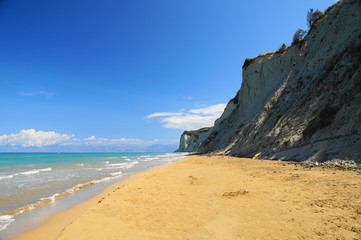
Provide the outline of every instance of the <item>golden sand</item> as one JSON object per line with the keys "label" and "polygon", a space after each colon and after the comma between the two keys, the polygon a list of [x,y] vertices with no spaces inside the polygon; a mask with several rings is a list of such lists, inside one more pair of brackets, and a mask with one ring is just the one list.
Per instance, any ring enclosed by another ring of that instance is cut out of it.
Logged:
{"label": "golden sand", "polygon": [[68,210],[55,215],[44,225],[14,239],[59,239],[80,239],[124,239],[129,240],[168,239],[208,239],[328,239],[361,239],[361,175],[355,172],[318,168],[308,168],[282,162],[226,157],[191,156],[172,164],[159,167],[131,176],[126,180],[114,184],[95,197]]}

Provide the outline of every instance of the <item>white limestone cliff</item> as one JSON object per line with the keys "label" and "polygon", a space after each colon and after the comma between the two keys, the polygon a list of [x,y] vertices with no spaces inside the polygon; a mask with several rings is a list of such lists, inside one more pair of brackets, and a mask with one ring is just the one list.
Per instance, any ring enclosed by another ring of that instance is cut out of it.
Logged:
{"label": "white limestone cliff", "polygon": [[310,159],[314,156],[322,156],[319,161],[338,159],[349,159],[361,162],[361,0],[345,0],[337,3],[328,9],[320,20],[315,22],[304,39],[299,43],[293,45],[284,50],[262,55],[246,61],[243,67],[242,85],[236,96],[228,104],[223,114],[216,122],[212,130],[205,132],[203,137],[188,141],[184,133],[181,138],[180,150],[185,149],[204,153],[214,152],[236,156],[252,157],[259,152],[261,158],[274,159],[297,160],[302,161]]}
{"label": "white limestone cliff", "polygon": [[201,129],[193,131],[187,131],[183,132],[183,133],[180,140],[180,146],[177,152],[197,152],[199,148],[201,143],[207,139],[212,129],[213,128],[201,128]]}

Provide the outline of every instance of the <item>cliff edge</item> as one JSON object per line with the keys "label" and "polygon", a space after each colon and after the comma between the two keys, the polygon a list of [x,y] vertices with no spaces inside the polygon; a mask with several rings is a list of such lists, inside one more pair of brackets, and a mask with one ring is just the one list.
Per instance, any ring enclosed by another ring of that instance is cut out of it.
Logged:
{"label": "cliff edge", "polygon": [[241,88],[236,95],[228,104],[222,116],[215,122],[214,127],[202,132],[202,137],[191,138],[189,131],[184,132],[181,138],[179,151],[194,151],[204,153],[213,152],[235,156],[252,157],[256,155],[265,159],[279,159],[301,161],[353,160],[361,164],[361,1],[355,0],[343,0],[330,7],[321,18],[314,22],[307,34],[302,40],[287,48],[246,60],[243,68]]}
{"label": "cliff edge", "polygon": [[175,151],[178,152],[197,152],[200,147],[200,144],[208,138],[210,133],[211,133],[212,129],[211,127],[206,127],[198,130],[188,131],[184,131],[180,139],[180,144],[179,149]]}

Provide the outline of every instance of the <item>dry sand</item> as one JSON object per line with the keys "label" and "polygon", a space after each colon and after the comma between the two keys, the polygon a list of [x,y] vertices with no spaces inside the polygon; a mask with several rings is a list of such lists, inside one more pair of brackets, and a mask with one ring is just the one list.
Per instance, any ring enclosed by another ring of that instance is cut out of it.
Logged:
{"label": "dry sand", "polygon": [[361,239],[361,175],[356,172],[317,168],[306,168],[301,166],[275,161],[254,160],[241,158],[221,157],[191,156],[172,164],[158,167],[130,177],[126,180],[112,185],[103,192],[90,200],[54,216],[44,225],[15,239],[59,239],[80,239],[124,239],[129,240],[168,239],[248,239]]}

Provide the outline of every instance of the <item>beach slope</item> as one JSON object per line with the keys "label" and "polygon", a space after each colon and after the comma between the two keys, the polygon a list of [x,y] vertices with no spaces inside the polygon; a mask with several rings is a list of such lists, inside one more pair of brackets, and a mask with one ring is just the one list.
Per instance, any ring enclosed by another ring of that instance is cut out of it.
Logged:
{"label": "beach slope", "polygon": [[155,168],[132,176],[107,188],[103,193],[85,203],[54,216],[47,224],[20,236],[15,239],[135,239],[279,239],[361,239],[361,179],[359,173],[318,167],[312,168],[283,162],[224,157],[191,156],[174,163]]}

